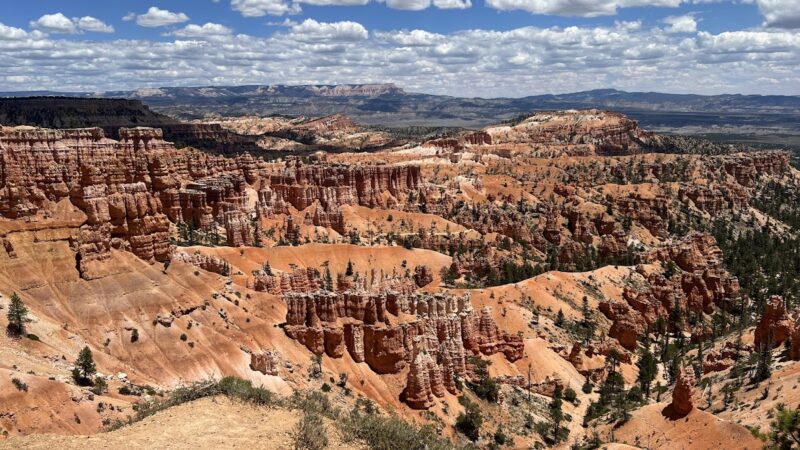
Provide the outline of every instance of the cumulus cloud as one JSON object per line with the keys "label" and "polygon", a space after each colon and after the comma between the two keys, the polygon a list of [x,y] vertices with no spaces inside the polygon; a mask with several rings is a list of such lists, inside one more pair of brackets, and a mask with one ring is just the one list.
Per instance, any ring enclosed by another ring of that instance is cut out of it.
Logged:
{"label": "cumulus cloud", "polygon": [[303,22],[291,27],[291,33],[294,38],[301,41],[327,41],[331,42],[342,41],[358,41],[368,39],[368,31],[360,24],[356,22],[346,21],[330,23],[322,23],[312,19],[307,19]]}
{"label": "cumulus cloud", "polygon": [[147,12],[143,14],[130,13],[122,19],[129,21],[134,19],[139,26],[152,28],[178,24],[189,21],[189,17],[183,13],[178,13],[162,9],[154,6],[149,8]]}
{"label": "cumulus cloud", "polygon": [[431,6],[431,0],[383,0],[388,8],[403,10],[414,11],[418,11],[426,9]]}
{"label": "cumulus cloud", "polygon": [[442,34],[419,30],[368,30],[356,22],[325,23],[309,19],[299,23],[287,22],[287,26],[265,37],[229,33],[224,39],[203,38],[183,39],[178,33],[202,33],[203,25],[174,31],[176,40],[138,40],[90,41],[0,25],[0,82],[10,90],[42,89],[80,91],[118,90],[157,86],[225,84],[317,84],[394,82],[409,90],[463,96],[518,96],[550,92],[564,92],[607,87],[645,91],[775,93],[800,94],[800,32],[770,28],[720,33],[702,31],[691,34],[668,33],[665,26],[647,27],[638,22],[619,22],[610,26],[526,27],[503,31],[474,29]]}
{"label": "cumulus cloud", "polygon": [[685,0],[486,0],[486,5],[499,10],[521,10],[536,14],[567,16],[592,17],[611,15],[617,14],[617,8],[630,7],[652,6],[663,7],[678,7]]}
{"label": "cumulus cloud", "polygon": [[471,8],[472,5],[471,0],[433,0],[433,5],[440,9],[466,9]]}
{"label": "cumulus cloud", "polygon": [[[231,7],[246,17],[260,17],[266,15],[279,16],[297,14],[302,11],[302,4],[306,4],[318,6],[360,6],[368,4],[372,0],[231,0]],[[374,0],[379,3],[384,3],[388,8],[412,11],[421,11],[433,6],[440,9],[469,9],[472,5],[471,0]]]}
{"label": "cumulus cloud", "polygon": [[56,13],[54,14],[45,14],[38,19],[30,22],[30,27],[45,32],[51,33],[74,34],[79,31],[73,21],[61,13]]}
{"label": "cumulus cloud", "polygon": [[109,25],[102,21],[96,18],[89,16],[85,16],[80,18],[76,19],[77,27],[82,30],[89,32],[104,33],[112,33],[115,31],[113,26]]}
{"label": "cumulus cloud", "polygon": [[665,30],[669,33],[693,33],[697,31],[697,22],[694,16],[690,14],[686,15],[678,16],[668,16],[662,21],[669,26]]}
{"label": "cumulus cloud", "polygon": [[755,0],[758,6],[760,11],[764,17],[764,25],[768,27],[790,28],[800,28],[800,1],[796,0]]}
{"label": "cumulus cloud", "polygon": [[233,9],[239,12],[246,17],[260,17],[266,15],[280,16],[290,14],[297,14],[302,10],[297,3],[291,3],[285,0],[232,0],[231,5]]}
{"label": "cumulus cloud", "polygon": [[30,34],[26,31],[19,28],[3,25],[5,24],[0,23],[0,40],[5,40],[9,41],[14,40],[19,40],[28,38]]}
{"label": "cumulus cloud", "polygon": [[94,17],[88,16],[77,18],[69,18],[60,12],[54,14],[45,14],[38,19],[30,22],[31,28],[47,33],[64,34],[76,34],[85,31],[89,32],[108,33],[113,33],[115,28]]}
{"label": "cumulus cloud", "polygon": [[376,33],[376,38],[383,40],[390,43],[402,46],[431,46],[446,41],[447,37],[441,34],[433,33],[423,30],[415,29],[417,30],[407,31],[383,32]]}
{"label": "cumulus cloud", "polygon": [[201,26],[194,24],[190,24],[183,28],[169,34],[172,35],[182,37],[198,38],[203,37],[211,37],[226,36],[232,34],[232,29],[220,24],[212,23],[207,23]]}

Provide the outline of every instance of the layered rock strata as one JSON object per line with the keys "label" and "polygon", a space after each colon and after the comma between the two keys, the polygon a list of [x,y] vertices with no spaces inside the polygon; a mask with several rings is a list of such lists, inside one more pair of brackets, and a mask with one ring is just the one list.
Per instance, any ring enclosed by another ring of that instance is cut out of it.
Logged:
{"label": "layered rock strata", "polygon": [[413,408],[428,408],[434,397],[442,397],[445,391],[457,392],[456,379],[465,379],[468,375],[468,357],[501,353],[512,362],[523,356],[523,342],[521,338],[500,331],[491,316],[491,310],[487,307],[477,315],[473,310],[468,296],[458,297],[441,294],[403,294],[393,291],[378,293],[356,290],[349,290],[340,292],[320,291],[309,293],[292,293],[284,296],[288,309],[285,330],[288,335],[307,346],[313,353],[338,358],[346,352],[357,362],[365,362],[375,372],[381,374],[396,374],[409,367],[407,386],[401,397]]}

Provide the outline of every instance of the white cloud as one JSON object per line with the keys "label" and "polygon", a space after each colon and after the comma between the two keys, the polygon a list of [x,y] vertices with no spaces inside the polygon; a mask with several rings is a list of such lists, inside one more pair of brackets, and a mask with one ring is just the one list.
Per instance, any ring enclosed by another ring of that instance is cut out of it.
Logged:
{"label": "white cloud", "polygon": [[[800,94],[800,32],[770,29],[716,33],[671,34],[663,26],[647,27],[638,22],[619,22],[611,26],[526,27],[504,31],[474,29],[442,34],[421,30],[369,31],[356,22],[323,23],[310,19],[298,24],[290,22],[266,38],[232,33],[221,39],[206,38],[163,40],[131,40],[95,41],[0,26],[0,79],[17,90],[40,89],[79,91],[120,90],[151,86],[226,84],[320,84],[394,82],[409,90],[463,96],[519,96],[550,92],[565,92],[608,87],[632,90],[713,93],[723,92]],[[187,26],[172,33],[202,29]]]}
{"label": "white cloud", "polygon": [[233,9],[239,12],[246,17],[260,17],[266,15],[280,16],[290,14],[298,14],[302,9],[295,3],[291,3],[286,0],[231,0],[231,5]]}
{"label": "white cloud", "polygon": [[697,31],[697,21],[691,13],[686,15],[678,16],[669,16],[662,20],[668,26],[666,30],[669,33],[693,33]]}
{"label": "white cloud", "polygon": [[368,39],[368,31],[360,24],[356,22],[347,21],[328,23],[322,23],[312,19],[307,19],[303,22],[291,27],[291,35],[301,41],[358,41]]}
{"label": "white cloud", "polygon": [[83,32],[114,33],[113,27],[96,18],[89,16],[71,19],[59,12],[54,14],[45,14],[38,19],[30,22],[31,28],[47,33],[64,34],[75,34]]}
{"label": "white cloud", "polygon": [[[231,7],[246,17],[260,17],[266,15],[281,16],[301,13],[303,4],[319,6],[360,6],[368,4],[372,0],[231,0]],[[375,0],[376,2],[383,3],[389,8],[402,10],[419,11],[427,9],[433,5],[440,9],[466,9],[472,6],[471,0]]]}
{"label": "white cloud", "polygon": [[755,0],[758,6],[760,11],[764,17],[764,25],[769,27],[790,28],[800,28],[800,1],[796,0]]}
{"label": "white cloud", "polygon": [[388,42],[402,46],[431,46],[446,41],[447,37],[443,35],[422,30],[417,29],[410,31],[404,31],[384,32],[376,33],[377,37]]}
{"label": "white cloud", "polygon": [[357,6],[369,4],[369,0],[295,0],[299,3],[309,4],[313,5],[322,6]]}
{"label": "white cloud", "polygon": [[74,34],[79,31],[73,21],[61,13],[56,13],[54,14],[45,14],[35,21],[31,21],[30,24],[31,28],[50,33]]}
{"label": "white cloud", "polygon": [[212,23],[207,23],[201,26],[194,24],[190,24],[183,28],[169,34],[172,35],[182,37],[211,37],[226,36],[232,34],[232,29],[220,24]]}
{"label": "white cloud", "polygon": [[77,22],[77,27],[83,30],[88,32],[105,33],[112,33],[115,31],[113,26],[109,25],[102,21],[96,18],[89,16],[85,16],[74,20]]}
{"label": "white cloud", "polygon": [[20,40],[28,38],[31,34],[19,28],[7,26],[1,23],[0,24],[0,40],[9,40],[7,41],[16,40]]}
{"label": "white cloud", "polygon": [[521,10],[536,14],[567,16],[594,17],[617,14],[617,8],[628,7],[650,6],[665,7],[678,7],[685,0],[486,0],[486,5],[499,10]]}
{"label": "white cloud", "polygon": [[472,5],[471,0],[433,0],[433,5],[440,9],[466,9],[471,8]]}
{"label": "white cloud", "polygon": [[145,14],[134,14],[130,13],[122,19],[129,21],[135,19],[137,24],[143,27],[159,27],[187,22],[189,18],[186,14],[173,12],[168,10],[164,10],[154,6],[149,8]]}
{"label": "white cloud", "polygon": [[426,9],[431,6],[431,0],[379,0],[385,2],[386,6],[393,9],[413,11],[418,11]]}

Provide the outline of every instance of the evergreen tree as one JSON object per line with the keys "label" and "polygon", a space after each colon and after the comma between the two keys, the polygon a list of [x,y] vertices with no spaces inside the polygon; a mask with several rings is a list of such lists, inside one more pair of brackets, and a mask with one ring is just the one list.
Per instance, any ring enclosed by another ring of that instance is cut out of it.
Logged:
{"label": "evergreen tree", "polygon": [[85,346],[79,353],[72,372],[74,380],[79,384],[83,385],[90,384],[92,376],[96,373],[96,366],[94,362],[92,353],[88,346]]}
{"label": "evergreen tree", "polygon": [[327,265],[325,268],[325,274],[324,278],[326,289],[326,290],[331,291],[335,290],[334,289],[334,285],[333,280],[330,269]]}
{"label": "evergreen tree", "polygon": [[649,348],[645,347],[641,350],[639,359],[637,362],[637,367],[639,371],[637,380],[640,386],[640,387],[646,398],[649,398],[652,382],[658,374],[658,368],[656,359],[651,352]]}
{"label": "evergreen tree", "polygon": [[564,327],[565,317],[563,312],[560,308],[554,322],[555,326],[560,327]]}
{"label": "evergreen tree", "polygon": [[778,404],[776,408],[776,413],[774,419],[770,422],[771,430],[768,436],[768,441],[764,448],[778,450],[787,450],[800,448],[800,410],[794,409],[787,409],[784,404]]}
{"label": "evergreen tree", "polygon": [[562,400],[562,389],[560,385],[556,384],[553,397],[549,406],[549,413],[551,421],[552,431],[552,442],[557,443],[565,439],[564,432],[565,429],[561,425],[565,418],[562,408],[563,401]]}
{"label": "evergreen tree", "polygon": [[758,350],[758,357],[755,372],[753,377],[753,381],[758,382],[768,379],[771,374],[772,352],[772,330],[769,333],[767,342],[761,345]]}
{"label": "evergreen tree", "polygon": [[470,401],[467,397],[463,396],[458,399],[465,409],[465,411],[460,413],[456,420],[455,427],[457,430],[473,441],[477,441],[480,437],[480,430],[483,422],[483,418],[480,410],[480,406],[477,403]]}
{"label": "evergreen tree", "polygon": [[9,307],[7,314],[8,323],[7,328],[10,334],[17,337],[25,334],[25,329],[26,323],[30,322],[28,315],[28,310],[15,291],[11,297]]}
{"label": "evergreen tree", "polygon": [[353,276],[354,274],[354,268],[352,262],[353,261],[348,260],[348,263],[346,269],[345,275],[348,276]]}

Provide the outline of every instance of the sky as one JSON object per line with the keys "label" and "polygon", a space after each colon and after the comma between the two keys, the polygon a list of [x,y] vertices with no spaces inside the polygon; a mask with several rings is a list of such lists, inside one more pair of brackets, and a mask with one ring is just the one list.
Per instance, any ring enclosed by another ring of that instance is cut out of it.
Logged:
{"label": "sky", "polygon": [[92,92],[174,86],[265,84],[337,84],[394,83],[408,91],[471,97],[508,97],[611,88],[634,91],[710,94],[726,93],[800,95],[800,0],[102,0],[42,0],[24,1],[0,0],[0,91],[44,90]]}

